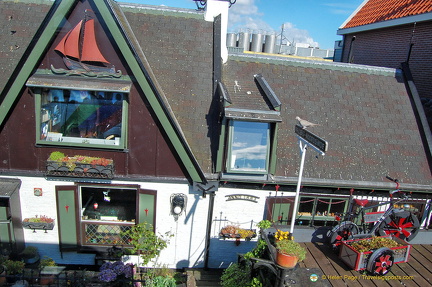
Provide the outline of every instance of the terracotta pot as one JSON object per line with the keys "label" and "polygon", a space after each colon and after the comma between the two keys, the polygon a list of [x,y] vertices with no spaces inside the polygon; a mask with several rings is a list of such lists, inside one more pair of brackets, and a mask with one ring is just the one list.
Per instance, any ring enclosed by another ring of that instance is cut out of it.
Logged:
{"label": "terracotta pot", "polygon": [[277,252],[276,261],[277,264],[283,267],[288,268],[293,268],[297,265],[298,259],[298,257],[294,256],[287,255],[279,252]]}

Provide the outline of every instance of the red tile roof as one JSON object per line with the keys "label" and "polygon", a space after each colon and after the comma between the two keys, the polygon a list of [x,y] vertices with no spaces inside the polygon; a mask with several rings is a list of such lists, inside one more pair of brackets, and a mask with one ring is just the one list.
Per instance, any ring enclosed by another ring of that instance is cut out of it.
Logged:
{"label": "red tile roof", "polygon": [[432,0],[369,0],[347,23],[343,28],[349,28],[394,19],[426,13],[432,11]]}

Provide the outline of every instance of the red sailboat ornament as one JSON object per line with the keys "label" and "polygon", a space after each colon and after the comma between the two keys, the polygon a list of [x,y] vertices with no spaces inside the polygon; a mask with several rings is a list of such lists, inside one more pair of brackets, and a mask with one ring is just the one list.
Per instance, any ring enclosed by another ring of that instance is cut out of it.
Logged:
{"label": "red sailboat ornament", "polygon": [[63,61],[69,70],[58,68],[54,68],[51,64],[51,68],[54,73],[58,73],[72,75],[81,75],[93,77],[120,77],[122,74],[120,70],[116,71],[114,66],[104,57],[98,47],[95,32],[95,23],[94,19],[88,19],[87,13],[86,9],[86,15],[84,20],[82,20],[63,37],[54,50],[57,51],[63,55]]}

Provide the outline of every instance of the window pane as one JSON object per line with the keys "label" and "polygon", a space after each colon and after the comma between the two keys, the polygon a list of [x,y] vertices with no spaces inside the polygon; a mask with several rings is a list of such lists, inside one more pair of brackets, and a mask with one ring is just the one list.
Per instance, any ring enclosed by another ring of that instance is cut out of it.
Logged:
{"label": "window pane", "polygon": [[231,144],[231,157],[229,161],[229,167],[231,171],[241,171],[264,172],[267,170],[267,166],[269,149],[269,123],[238,121],[234,121],[232,125]]}
{"label": "window pane", "polygon": [[112,221],[123,222],[135,222],[136,216],[136,190],[132,189],[102,188],[86,187],[82,187],[81,192],[81,202],[82,220],[89,220]]}
{"label": "window pane", "polygon": [[122,134],[122,119],[123,105],[126,95],[121,93],[68,90],[50,89],[52,90],[44,90],[41,96],[41,129],[40,140],[49,141],[95,144],[110,145],[119,145]]}

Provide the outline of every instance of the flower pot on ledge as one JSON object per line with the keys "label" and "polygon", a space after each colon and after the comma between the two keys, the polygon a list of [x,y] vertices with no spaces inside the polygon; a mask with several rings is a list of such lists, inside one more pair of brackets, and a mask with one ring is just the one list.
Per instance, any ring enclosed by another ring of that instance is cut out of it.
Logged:
{"label": "flower pot on ledge", "polygon": [[53,230],[54,226],[54,222],[46,223],[48,222],[30,222],[25,220],[27,219],[24,219],[24,220],[22,223],[23,228],[29,229],[33,229],[35,233],[36,228],[37,229],[42,230]]}
{"label": "flower pot on ledge", "polygon": [[113,163],[105,165],[98,165],[86,164],[78,162],[75,162],[70,165],[68,165],[62,162],[47,160],[46,165],[46,175],[49,176],[79,177],[97,178],[101,178],[112,179],[114,175],[114,165]]}

